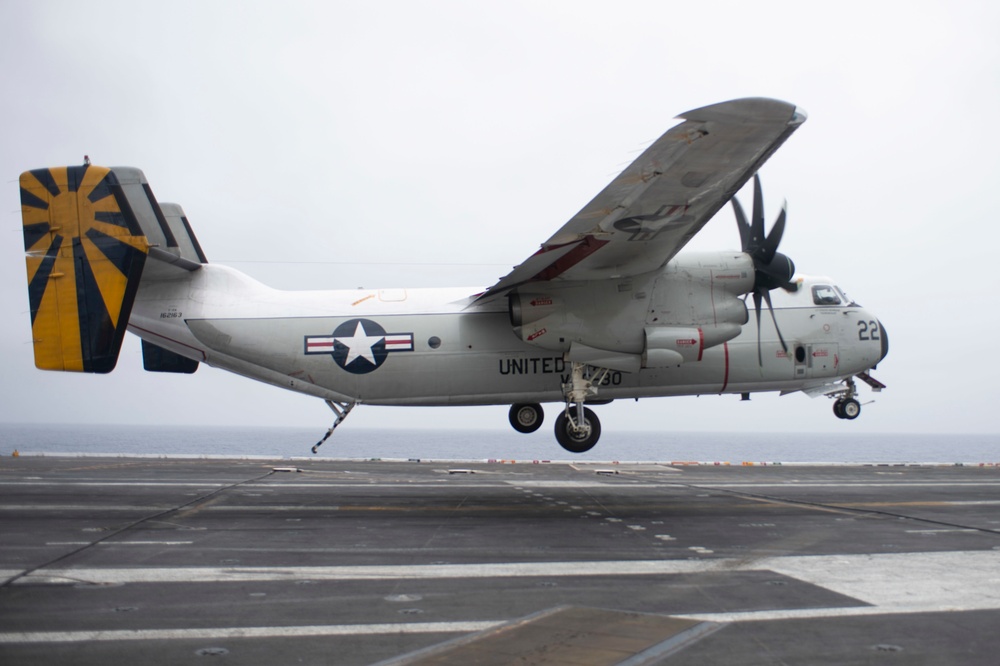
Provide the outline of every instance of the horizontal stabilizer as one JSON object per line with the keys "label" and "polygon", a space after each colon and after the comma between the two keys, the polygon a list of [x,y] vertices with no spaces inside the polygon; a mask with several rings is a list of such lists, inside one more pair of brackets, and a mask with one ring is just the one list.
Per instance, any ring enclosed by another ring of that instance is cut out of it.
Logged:
{"label": "horizontal stabilizer", "polygon": [[204,264],[208,261],[191,228],[189,221],[180,205],[164,202],[161,206],[168,224],[174,231],[174,236],[178,243],[178,251],[180,256],[189,260]]}
{"label": "horizontal stabilizer", "polygon": [[149,245],[115,173],[109,168],[85,165],[37,169],[22,173],[19,181],[35,365],[41,369],[107,373],[115,367]]}
{"label": "horizontal stabilizer", "polygon": [[208,262],[195,236],[181,207],[176,204],[160,204],[156,199],[142,171],[132,167],[115,167],[111,169],[118,179],[139,226],[150,245],[150,257],[190,271],[199,269],[200,265]]}
{"label": "horizontal stabilizer", "polygon": [[142,340],[142,348],[143,366],[146,371],[185,374],[193,374],[198,368],[200,362],[185,357],[144,340]]}

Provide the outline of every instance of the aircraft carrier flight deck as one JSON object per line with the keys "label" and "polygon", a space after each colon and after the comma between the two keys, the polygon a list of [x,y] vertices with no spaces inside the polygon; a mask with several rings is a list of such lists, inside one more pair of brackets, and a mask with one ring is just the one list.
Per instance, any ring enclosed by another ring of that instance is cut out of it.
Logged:
{"label": "aircraft carrier flight deck", "polygon": [[722,465],[303,460],[23,456],[0,459],[0,663],[5,664],[280,664],[840,664],[997,664],[1000,638],[1000,467],[988,465]]}

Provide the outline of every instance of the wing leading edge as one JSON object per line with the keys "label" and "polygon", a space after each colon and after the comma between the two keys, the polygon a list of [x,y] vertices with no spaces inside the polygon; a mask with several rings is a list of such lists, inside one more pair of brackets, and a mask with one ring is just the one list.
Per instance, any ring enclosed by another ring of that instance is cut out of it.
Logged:
{"label": "wing leading edge", "polygon": [[788,102],[763,98],[746,98],[719,103],[679,115],[683,122],[668,130],[547,241],[538,251],[478,297],[479,302],[501,295],[523,283],[553,280],[585,280],[634,275],[653,270],[668,262],[732,197],[806,118],[806,114]]}

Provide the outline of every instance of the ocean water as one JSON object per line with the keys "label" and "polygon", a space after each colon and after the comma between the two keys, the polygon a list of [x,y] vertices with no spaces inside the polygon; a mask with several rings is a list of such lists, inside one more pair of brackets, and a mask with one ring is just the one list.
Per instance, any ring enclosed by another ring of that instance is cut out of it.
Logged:
{"label": "ocean water", "polygon": [[89,454],[176,456],[245,456],[279,458],[312,457],[345,459],[504,460],[654,461],[659,462],[685,461],[742,463],[807,462],[856,463],[1000,463],[1000,435],[902,434],[718,433],[652,432],[605,432],[596,448],[584,454],[571,454],[560,448],[546,427],[528,436],[509,430],[455,430],[351,429],[348,425],[337,430],[314,457],[310,449],[326,431],[320,429],[134,425],[42,425],[0,424],[0,456],[9,456],[16,450],[23,454]]}

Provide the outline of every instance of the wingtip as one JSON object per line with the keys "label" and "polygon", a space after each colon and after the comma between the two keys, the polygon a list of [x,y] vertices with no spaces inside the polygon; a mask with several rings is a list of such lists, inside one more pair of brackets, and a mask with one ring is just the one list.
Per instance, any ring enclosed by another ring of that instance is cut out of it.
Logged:
{"label": "wingtip", "polygon": [[797,126],[803,123],[807,118],[806,112],[796,105],[777,99],[761,97],[750,97],[730,100],[694,109],[678,115],[677,119],[697,121],[744,122],[748,120],[767,121],[784,121],[793,126]]}

